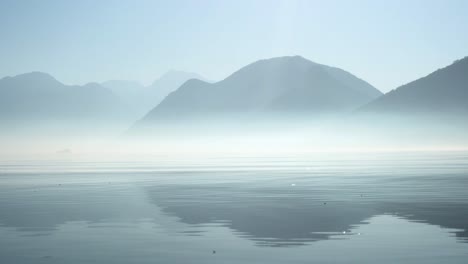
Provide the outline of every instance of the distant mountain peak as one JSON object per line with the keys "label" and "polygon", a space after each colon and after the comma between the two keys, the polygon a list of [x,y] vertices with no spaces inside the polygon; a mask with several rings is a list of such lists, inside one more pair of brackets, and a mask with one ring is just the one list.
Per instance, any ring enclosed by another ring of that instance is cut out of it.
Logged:
{"label": "distant mountain peak", "polygon": [[138,117],[141,117],[157,105],[170,93],[176,90],[187,81],[193,79],[199,79],[204,80],[204,78],[198,74],[179,70],[170,70],[157,79],[150,85],[146,86],[134,81],[116,80],[103,82],[102,85],[110,89],[124,101],[128,105],[133,109]]}
{"label": "distant mountain peak", "polygon": [[14,76],[20,78],[26,78],[24,77],[31,78],[40,78],[56,80],[54,77],[47,73],[39,71],[32,71],[34,72],[25,73]]}
{"label": "distant mountain peak", "polygon": [[113,94],[110,90],[96,83],[89,83],[83,86],[77,85],[66,85],[61,83],[49,74],[41,72],[31,72],[0,80],[0,119],[10,122],[45,122],[45,128],[49,123],[61,122],[73,125],[78,121],[90,124],[98,120],[112,120],[118,122],[121,120],[128,119],[129,114],[125,106],[118,97]]}
{"label": "distant mountain peak", "polygon": [[327,113],[348,111],[364,104],[381,95],[380,91],[364,81],[345,71],[310,61],[301,56],[284,56],[255,61],[233,73],[222,81],[210,83],[195,79],[186,81],[180,88],[171,93],[157,106],[148,114],[144,120],[151,120],[157,118],[175,118],[192,115],[204,116],[208,114],[237,113],[304,113]]}
{"label": "distant mountain peak", "polygon": [[176,84],[177,88],[187,80],[192,79],[199,79],[204,80],[204,78],[200,75],[196,73],[190,72],[171,69],[162,75],[151,84],[150,86],[162,86],[169,85],[174,86],[173,83]]}
{"label": "distant mountain peak", "polygon": [[262,59],[256,61],[246,66],[246,67],[250,65],[258,65],[276,63],[283,63],[288,64],[301,63],[314,64],[318,65],[318,64],[310,60],[309,60],[302,56],[296,55],[292,56],[285,56],[277,57]]}
{"label": "distant mountain peak", "polygon": [[62,84],[52,76],[50,74],[38,71],[34,71],[32,72],[20,74],[12,77],[6,77],[1,80],[6,80],[8,79],[17,81],[19,80],[25,82],[36,82],[44,84]]}
{"label": "distant mountain peak", "polygon": [[[268,58],[261,59],[256,61],[256,62],[265,61],[304,61],[313,62],[300,55],[290,55],[288,56],[283,56]],[[254,61],[253,63],[255,63]]]}
{"label": "distant mountain peak", "polygon": [[[48,91],[59,91],[66,86],[60,82],[50,75],[46,73],[36,71],[17,75],[11,77],[7,77],[0,79],[0,86],[1,92],[10,94],[11,95],[17,92],[26,94],[35,92]],[[3,95],[6,96],[6,94]]]}

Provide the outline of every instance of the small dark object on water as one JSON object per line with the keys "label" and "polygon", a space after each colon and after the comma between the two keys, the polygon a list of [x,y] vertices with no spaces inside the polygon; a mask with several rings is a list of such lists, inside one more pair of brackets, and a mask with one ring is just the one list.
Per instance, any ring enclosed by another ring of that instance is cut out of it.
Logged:
{"label": "small dark object on water", "polygon": [[323,205],[326,205],[328,203],[324,202]]}
{"label": "small dark object on water", "polygon": [[217,251],[213,250],[212,254],[216,254],[216,252]]}
{"label": "small dark object on water", "polygon": [[66,148],[64,149],[59,150],[55,153],[60,154],[70,154],[72,153],[71,149]]}

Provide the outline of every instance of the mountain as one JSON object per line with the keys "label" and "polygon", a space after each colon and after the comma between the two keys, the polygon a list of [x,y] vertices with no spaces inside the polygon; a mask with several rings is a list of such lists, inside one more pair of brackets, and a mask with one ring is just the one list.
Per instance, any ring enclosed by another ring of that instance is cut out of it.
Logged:
{"label": "mountain", "polygon": [[197,79],[204,80],[204,78],[198,74],[194,73],[181,71],[171,70],[163,75],[158,79],[156,80],[148,87],[150,91],[159,101],[156,105],[170,93],[174,91],[187,81],[191,79]]}
{"label": "mountain", "polygon": [[204,117],[226,113],[257,113],[261,114],[266,113],[276,114],[281,113],[304,113],[308,114],[331,113],[340,113],[352,110],[380,96],[381,92],[366,82],[341,69],[315,63],[299,56],[290,56],[261,60],[247,65],[220,82],[210,83],[196,79],[192,79],[186,82],[178,89],[167,96],[162,102],[146,115],[140,123],[150,122],[156,119],[176,119],[198,115]]}
{"label": "mountain", "polygon": [[109,89],[115,94],[117,95],[123,100],[129,104],[136,100],[139,100],[141,95],[146,87],[144,86],[140,83],[136,81],[122,80],[112,80],[101,83],[101,85]]}
{"label": "mountain", "polygon": [[25,124],[37,122],[41,123],[52,122],[77,123],[83,124],[89,122],[98,122],[103,121],[110,122],[129,122],[128,117],[128,109],[124,103],[114,94],[108,89],[96,83],[90,83],[82,86],[72,85],[64,85],[48,74],[39,72],[33,72],[10,77],[6,77],[0,80],[0,118],[2,124],[21,123]]}
{"label": "mountain", "polygon": [[110,89],[116,94],[127,104],[134,109],[138,118],[139,118],[156,106],[170,93],[174,91],[182,85],[186,81],[194,78],[199,79],[204,79],[199,74],[187,72],[171,70],[163,75],[148,86],[144,86],[136,81],[116,80],[103,82],[102,85]]}
{"label": "mountain", "polygon": [[377,113],[414,114],[442,115],[447,113],[454,114],[468,115],[468,56],[444,68],[438,70],[425,77],[419,79],[402,86],[380,97],[359,109],[359,112]]}

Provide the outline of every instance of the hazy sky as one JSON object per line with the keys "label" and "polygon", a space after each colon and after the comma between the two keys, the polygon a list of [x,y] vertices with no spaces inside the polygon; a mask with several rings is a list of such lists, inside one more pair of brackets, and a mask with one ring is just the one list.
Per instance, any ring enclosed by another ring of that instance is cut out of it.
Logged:
{"label": "hazy sky", "polygon": [[131,79],[148,83],[171,68],[196,72],[211,80],[219,80],[241,67],[258,59],[288,55],[301,55],[313,61],[342,68],[366,80],[381,90],[386,91],[427,74],[456,60],[468,55],[468,1],[391,0],[351,1],[286,1],[224,0],[160,1],[114,0],[45,1],[0,0],[0,76],[11,75],[37,70],[47,72],[68,84],[115,79]]}

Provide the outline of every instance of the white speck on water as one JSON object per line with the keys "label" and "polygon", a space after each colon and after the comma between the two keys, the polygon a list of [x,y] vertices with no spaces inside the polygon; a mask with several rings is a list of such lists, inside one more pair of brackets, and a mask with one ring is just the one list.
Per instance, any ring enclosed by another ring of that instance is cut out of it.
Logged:
{"label": "white speck on water", "polygon": [[296,186],[296,184],[292,183],[291,186]]}

